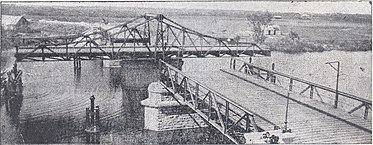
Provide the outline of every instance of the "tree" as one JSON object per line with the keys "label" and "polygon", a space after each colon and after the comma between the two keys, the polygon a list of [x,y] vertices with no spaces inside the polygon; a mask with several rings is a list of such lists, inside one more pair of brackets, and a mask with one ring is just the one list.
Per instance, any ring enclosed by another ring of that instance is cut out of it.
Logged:
{"label": "tree", "polygon": [[290,33],[288,35],[289,38],[294,42],[295,39],[299,40],[300,38],[298,34],[296,32],[290,31]]}
{"label": "tree", "polygon": [[269,23],[270,23],[273,17],[273,16],[271,13],[267,12],[254,12],[256,13],[252,13],[247,16],[247,20],[248,20],[250,25],[252,26],[254,33],[254,34],[253,38],[255,42],[260,44],[264,42],[266,38],[266,37],[264,34],[264,27]]}

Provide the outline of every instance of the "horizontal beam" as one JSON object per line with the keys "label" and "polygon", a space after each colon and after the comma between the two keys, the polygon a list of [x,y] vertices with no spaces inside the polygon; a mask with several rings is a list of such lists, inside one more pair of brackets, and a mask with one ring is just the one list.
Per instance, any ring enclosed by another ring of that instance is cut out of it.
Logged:
{"label": "horizontal beam", "polygon": [[[234,58],[231,59],[242,62],[250,67],[258,69],[264,71],[274,74],[291,79],[292,79],[299,82],[325,90],[334,93],[336,93],[336,90],[332,88],[318,84],[296,77],[283,73],[268,69],[248,63],[242,60]],[[339,91],[338,90],[338,94],[348,98],[352,99],[372,105],[372,104],[371,100],[364,99],[364,98],[353,95],[345,92]]]}

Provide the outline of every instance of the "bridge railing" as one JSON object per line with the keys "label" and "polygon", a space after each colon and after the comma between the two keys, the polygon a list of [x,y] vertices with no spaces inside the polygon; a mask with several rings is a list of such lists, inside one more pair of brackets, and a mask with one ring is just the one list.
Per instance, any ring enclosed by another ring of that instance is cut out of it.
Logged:
{"label": "bridge railing", "polygon": [[187,105],[218,130],[235,143],[243,143],[243,134],[248,132],[255,131],[261,131],[263,130],[256,125],[255,120],[261,119],[260,121],[264,122],[274,127],[275,130],[281,128],[276,124],[264,118],[259,115],[248,110],[236,103],[228,99],[223,95],[212,89],[193,79],[189,77],[179,70],[173,66],[159,59],[161,70],[161,81],[167,90],[172,93],[175,99],[181,104],[185,104]]}
{"label": "bridge railing", "polygon": [[[327,103],[331,103],[336,109],[339,103],[342,109],[351,110],[347,113],[353,113],[359,110],[363,113],[363,118],[366,120],[371,112],[371,108],[372,104],[371,100],[365,99],[361,97],[341,91],[337,91],[335,89],[312,82],[306,80],[273,70],[254,65],[254,64],[235,58],[231,58],[230,63],[230,68],[237,71],[247,74],[256,76],[267,81],[285,88],[292,92],[297,91],[301,95],[302,95],[309,90],[309,95],[308,95],[311,99],[315,99],[324,102],[326,101],[322,99],[329,99],[331,100]],[[296,87],[300,88],[299,90],[295,90]],[[339,99],[338,96],[344,97]],[[318,98],[315,98],[315,93]],[[364,107],[364,110],[360,109]],[[288,81],[288,83],[285,82]]]}

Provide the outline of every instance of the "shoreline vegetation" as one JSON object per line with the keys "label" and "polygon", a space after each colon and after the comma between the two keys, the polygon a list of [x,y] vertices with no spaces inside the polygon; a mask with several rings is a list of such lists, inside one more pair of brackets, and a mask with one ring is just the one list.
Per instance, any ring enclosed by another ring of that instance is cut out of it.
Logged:
{"label": "shoreline vegetation", "polygon": [[[270,35],[263,44],[263,48],[269,49],[273,51],[279,51],[287,53],[318,52],[334,50],[349,51],[371,51],[372,47],[371,24],[372,20],[371,15],[359,14],[352,14],[330,13],[326,14],[294,13],[270,13],[274,16],[281,16],[281,20],[274,19],[271,23],[279,23],[282,28],[284,35],[274,38]],[[147,13],[161,13],[167,16],[180,19],[180,20],[189,21],[186,17],[199,17],[201,18],[193,21],[204,21],[205,17],[212,19],[223,19],[228,27],[230,22],[242,21],[242,23],[246,23],[242,29],[247,31],[250,26],[246,16],[257,12],[237,10],[229,10],[171,9],[139,8],[123,7],[119,8],[113,7],[62,7],[40,6],[23,6],[11,4],[2,4],[2,15],[22,15],[31,20],[32,22],[27,30],[23,30],[23,32],[31,32],[34,34],[43,34],[43,36],[64,35],[81,33],[89,29],[85,26],[81,25],[58,23],[42,23],[38,20],[69,22],[84,23],[100,23],[103,18],[112,23],[120,23],[129,18]],[[9,38],[16,33],[3,30],[2,34],[3,42],[1,47],[3,51],[12,47],[12,40],[4,38]],[[297,32],[300,38],[295,39],[288,35],[293,31]],[[0,60],[3,62],[3,55]],[[315,23],[311,26],[309,23]],[[306,14],[307,18],[303,18]],[[329,36],[325,38],[322,36]]]}

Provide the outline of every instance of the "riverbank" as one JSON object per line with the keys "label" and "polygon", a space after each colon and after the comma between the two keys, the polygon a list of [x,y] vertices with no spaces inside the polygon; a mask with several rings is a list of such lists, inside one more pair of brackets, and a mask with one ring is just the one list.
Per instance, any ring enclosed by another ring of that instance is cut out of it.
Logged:
{"label": "riverbank", "polygon": [[[3,95],[1,95],[0,115],[1,133],[1,140],[0,144],[15,144],[24,143],[23,138],[21,132],[20,134],[18,118],[19,119],[17,112],[15,116],[12,111],[12,113],[11,113],[6,110],[3,100],[4,100]],[[10,49],[11,50],[2,50],[0,58],[1,72],[7,72],[11,70],[15,62],[15,58],[14,57],[15,51]]]}
{"label": "riverbank", "polygon": [[[103,19],[109,23],[107,26],[119,24],[139,15],[147,13],[162,14],[180,24],[187,27],[202,33],[216,37],[234,38],[240,36],[242,41],[251,41],[252,34],[250,26],[247,21],[246,16],[254,12],[247,10],[218,10],[196,9],[156,8],[113,7],[105,6],[99,6],[91,7],[87,6],[77,7],[75,6],[67,7],[27,5],[21,5],[3,4],[4,14],[15,15],[23,15],[31,21],[30,27],[41,35],[48,36],[63,35],[81,33],[95,26],[100,26]],[[302,14],[304,13],[274,12],[273,15],[278,17],[271,21],[269,25],[279,26],[280,31],[275,35],[268,35],[264,44],[267,45],[270,50],[288,53],[319,52],[332,50],[351,51],[367,51],[372,50],[372,34],[371,15],[361,14],[352,14],[330,13],[320,14],[312,13]],[[288,34],[292,31],[299,35],[299,41],[290,40]],[[214,24],[207,26],[210,28],[206,29],[206,24]],[[99,13],[93,13],[91,12],[99,11]]]}
{"label": "riverbank", "polygon": [[2,50],[1,54],[0,59],[1,72],[5,72],[11,70],[13,66],[16,61],[15,56],[14,58],[15,50],[13,49],[4,49],[6,50]]}

